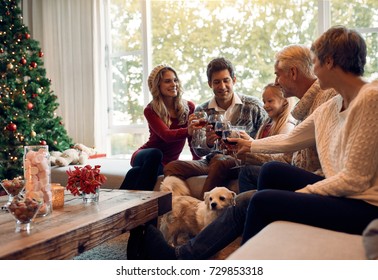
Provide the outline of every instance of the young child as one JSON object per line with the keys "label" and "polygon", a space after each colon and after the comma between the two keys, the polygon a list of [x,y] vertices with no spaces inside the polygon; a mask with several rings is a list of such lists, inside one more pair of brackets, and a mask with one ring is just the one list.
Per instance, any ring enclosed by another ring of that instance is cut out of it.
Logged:
{"label": "young child", "polygon": [[295,124],[294,119],[290,114],[291,110],[291,101],[284,97],[283,93],[280,87],[275,85],[272,83],[265,86],[262,96],[264,108],[268,114],[269,118],[262,125],[258,131],[255,139],[259,139],[274,135],[281,134],[285,134],[289,132],[294,128]]}
{"label": "young child", "polygon": [[[295,126],[295,119],[291,116],[292,104],[292,100],[285,98],[281,87],[271,83],[265,86],[262,96],[264,107],[269,117],[260,127],[256,135],[256,139],[260,139],[275,135],[289,133]],[[239,193],[251,190],[252,189],[256,189],[257,184],[257,180],[262,164],[269,161],[281,159],[288,163],[290,163],[292,159],[292,153],[280,154],[275,155],[260,153],[249,153],[244,155],[245,166],[240,170],[238,179]],[[242,137],[245,139],[249,139],[249,137]]]}

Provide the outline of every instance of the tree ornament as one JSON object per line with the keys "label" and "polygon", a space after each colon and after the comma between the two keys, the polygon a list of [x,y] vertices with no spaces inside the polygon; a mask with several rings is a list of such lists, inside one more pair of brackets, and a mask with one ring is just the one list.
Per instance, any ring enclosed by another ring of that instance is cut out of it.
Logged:
{"label": "tree ornament", "polygon": [[7,130],[10,131],[16,131],[17,127],[17,125],[11,122],[12,123],[9,123],[6,127]]}
{"label": "tree ornament", "polygon": [[44,55],[44,54],[40,49],[38,56],[39,54],[39,57],[43,57]]}
{"label": "tree ornament", "polygon": [[35,130],[31,131],[30,135],[32,136],[30,137],[34,137],[33,138],[37,136],[35,135],[37,135],[35,131],[33,131]]}
{"label": "tree ornament", "polygon": [[26,39],[30,39],[31,36],[29,35],[31,34],[25,33],[25,37]]}
{"label": "tree ornament", "polygon": [[33,62],[30,63],[30,67],[35,68],[37,67],[37,63],[33,61]]}
{"label": "tree ornament", "polygon": [[2,48],[0,48],[0,53],[4,53],[4,49]]}
{"label": "tree ornament", "polygon": [[37,91],[38,94],[42,93],[42,89],[40,88],[38,88]]}
{"label": "tree ornament", "polygon": [[32,110],[34,106],[33,103],[29,102],[27,104],[27,108],[28,110]]}
{"label": "tree ornament", "polygon": [[7,69],[10,70],[14,69],[12,68],[14,67],[12,63],[8,63],[7,65]]}
{"label": "tree ornament", "polygon": [[33,99],[38,97],[38,94],[36,93],[32,93],[32,97]]}
{"label": "tree ornament", "polygon": [[47,142],[45,140],[41,140],[39,141],[40,145],[47,145]]}
{"label": "tree ornament", "polygon": [[27,61],[23,56],[20,61],[20,64],[24,65],[28,62]]}

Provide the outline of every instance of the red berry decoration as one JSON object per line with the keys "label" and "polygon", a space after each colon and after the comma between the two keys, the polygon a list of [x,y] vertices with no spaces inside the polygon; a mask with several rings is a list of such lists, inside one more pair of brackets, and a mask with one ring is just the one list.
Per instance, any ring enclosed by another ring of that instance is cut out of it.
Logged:
{"label": "red berry decoration", "polygon": [[39,57],[43,57],[44,55],[45,54],[41,51],[39,51],[39,55],[38,53]]}
{"label": "red berry decoration", "polygon": [[42,145],[46,145],[48,143],[44,140],[40,140],[39,144],[40,143]]}
{"label": "red berry decoration", "polygon": [[27,61],[23,56],[20,61],[21,64],[24,65],[28,62]]}
{"label": "red berry decoration", "polygon": [[30,67],[35,68],[37,67],[37,63],[35,62],[31,62],[30,65]]}
{"label": "red berry decoration", "polygon": [[17,125],[13,123],[9,123],[6,127],[7,130],[10,131],[16,131],[17,127]]}
{"label": "red berry decoration", "polygon": [[34,106],[33,103],[29,102],[27,104],[27,108],[28,110],[32,110]]}

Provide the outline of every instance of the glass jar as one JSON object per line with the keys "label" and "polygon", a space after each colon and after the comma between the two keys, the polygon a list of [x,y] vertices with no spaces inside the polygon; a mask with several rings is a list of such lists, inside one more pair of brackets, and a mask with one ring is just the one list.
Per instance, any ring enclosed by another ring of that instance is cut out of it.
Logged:
{"label": "glass jar", "polygon": [[45,216],[49,215],[52,211],[52,205],[51,178],[51,167],[50,163],[48,145],[38,145],[34,146],[24,146],[24,156],[23,160],[24,166],[25,193],[26,197],[30,197],[43,201],[42,205],[37,215],[38,216]]}

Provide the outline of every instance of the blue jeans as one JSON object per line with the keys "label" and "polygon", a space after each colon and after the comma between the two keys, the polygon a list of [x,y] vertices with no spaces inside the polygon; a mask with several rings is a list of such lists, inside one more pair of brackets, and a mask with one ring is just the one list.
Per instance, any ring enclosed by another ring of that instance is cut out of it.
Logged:
{"label": "blue jeans", "polygon": [[241,193],[246,191],[253,190],[257,189],[257,182],[258,178],[261,168],[261,166],[247,164],[247,165],[242,168],[241,169],[238,178],[239,193]]}
{"label": "blue jeans", "polygon": [[162,160],[163,156],[162,152],[158,149],[154,148],[150,148],[139,151],[134,159],[133,166],[127,173],[124,180],[121,184],[120,189],[137,190],[147,190],[152,191],[156,183],[158,176],[163,174],[163,169]]}
{"label": "blue jeans", "polygon": [[362,200],[339,197],[300,193],[294,191],[325,178],[287,164],[275,162],[270,162],[263,165],[258,181],[258,192],[251,198],[248,208],[243,235],[242,244],[251,238],[267,225],[275,221],[281,220],[294,222],[346,233],[361,235],[363,231],[371,221],[378,217],[378,207],[370,204]]}

